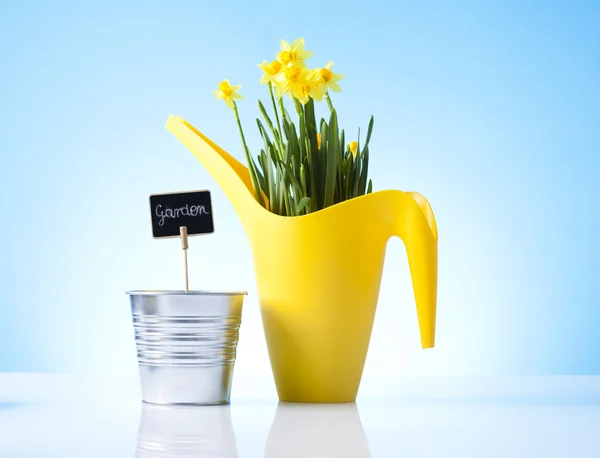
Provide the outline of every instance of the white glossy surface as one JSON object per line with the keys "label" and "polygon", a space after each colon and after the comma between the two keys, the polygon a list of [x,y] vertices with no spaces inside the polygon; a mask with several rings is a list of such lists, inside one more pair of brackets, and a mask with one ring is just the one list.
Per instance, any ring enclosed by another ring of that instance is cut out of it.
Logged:
{"label": "white glossy surface", "polygon": [[141,405],[136,378],[81,378],[59,375],[31,374],[0,374],[0,457],[7,457],[238,457],[300,458],[427,457],[600,457],[600,377],[566,377],[507,379],[404,379],[382,385],[382,392],[391,392],[390,387],[395,386],[395,396],[386,400],[372,393],[359,399],[357,404],[323,405],[277,404],[273,397],[265,399],[249,396],[244,399],[233,397],[231,406],[199,407],[190,408]]}

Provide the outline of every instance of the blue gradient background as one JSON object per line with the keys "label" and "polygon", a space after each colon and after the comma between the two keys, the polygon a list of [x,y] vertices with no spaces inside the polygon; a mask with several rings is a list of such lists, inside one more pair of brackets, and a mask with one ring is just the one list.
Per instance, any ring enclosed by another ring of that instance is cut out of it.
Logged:
{"label": "blue gradient background", "polygon": [[154,1],[56,2],[4,1],[0,4],[0,177],[1,212],[0,371],[53,371],[135,373],[136,363],[126,289],[181,289],[181,253],[178,240],[152,240],[146,197],[152,193],[210,188],[214,196],[216,234],[191,240],[190,263],[192,288],[248,289],[236,371],[236,378],[270,377],[250,253],[241,224],[220,189],[193,156],[163,126],[170,113],[182,115],[236,157],[243,158],[231,110],[213,99],[211,91],[224,77],[241,86],[245,100],[240,107],[251,146],[260,145],[254,127],[257,97],[267,97],[256,64],[275,55],[280,38],[291,40],[304,35],[313,67],[334,59],[336,70],[344,74],[343,95],[333,98],[347,132],[366,127],[370,114],[375,116],[371,166],[375,189],[417,190],[431,200],[440,234],[437,349],[421,351],[405,251],[399,238],[389,242],[377,316],[363,381],[376,385],[382,376],[411,375],[600,373],[600,241],[600,2],[539,1],[369,2],[359,7],[343,1],[283,3],[274,1],[224,3],[188,1]]}

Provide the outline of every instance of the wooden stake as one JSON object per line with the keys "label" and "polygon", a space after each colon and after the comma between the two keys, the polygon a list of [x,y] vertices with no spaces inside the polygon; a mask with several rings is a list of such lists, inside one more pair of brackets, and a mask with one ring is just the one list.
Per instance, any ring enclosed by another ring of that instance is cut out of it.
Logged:
{"label": "wooden stake", "polygon": [[184,251],[184,260],[185,282],[185,292],[189,292],[188,269],[188,260],[187,256],[188,244],[188,234],[186,226],[180,226],[180,233],[182,248]]}

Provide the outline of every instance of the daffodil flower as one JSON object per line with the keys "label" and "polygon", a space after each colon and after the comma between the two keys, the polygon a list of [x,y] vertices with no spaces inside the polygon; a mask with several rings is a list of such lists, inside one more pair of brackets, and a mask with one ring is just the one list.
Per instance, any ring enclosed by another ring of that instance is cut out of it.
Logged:
{"label": "daffodil flower", "polygon": [[292,66],[286,68],[274,78],[277,86],[277,97],[280,98],[287,93],[290,97],[294,97],[304,104],[308,102],[312,86],[307,77],[309,72],[305,67]]}
{"label": "daffodil flower", "polygon": [[284,66],[290,66],[307,67],[304,61],[312,56],[312,52],[304,50],[304,38],[299,38],[290,45],[288,42],[282,39],[280,42],[281,50],[277,55],[277,60]]}
{"label": "daffodil flower", "polygon": [[237,91],[241,88],[241,85],[233,86],[230,85],[229,80],[224,80],[219,84],[218,89],[214,90],[213,93],[215,95],[215,99],[223,99],[226,104],[230,109],[234,109],[234,99],[244,99]]}
{"label": "daffodil flower", "polygon": [[[222,99],[233,112],[238,128],[245,154],[254,195],[258,203],[271,212],[284,216],[298,216],[318,211],[342,201],[372,193],[372,182],[367,178],[369,154],[361,150],[358,141],[348,141],[338,126],[338,115],[331,98],[331,92],[341,92],[339,82],[344,76],[333,72],[333,60],[321,68],[307,68],[305,61],[313,55],[304,48],[305,42],[301,37],[291,43],[280,40],[281,49],[273,60],[264,60],[256,65],[261,69],[260,84],[267,86],[272,105],[271,115],[259,99],[259,108],[270,130],[265,130],[260,120],[258,125],[265,144],[265,151],[270,154],[272,160],[265,161],[264,151],[258,157],[258,162],[251,156],[241,122],[237,100],[243,99],[239,92],[241,85],[232,86],[228,80],[221,81],[213,92],[216,99]],[[316,104],[312,101],[325,101],[329,109],[329,123],[323,134],[316,131]],[[295,124],[285,106],[284,94],[291,98],[301,123]],[[373,117],[371,117],[366,138],[370,139],[373,126]],[[341,165],[340,173],[330,173],[334,164]],[[335,140],[331,145],[327,139],[340,139],[342,144]],[[310,144],[304,144],[307,138]]]}
{"label": "daffodil flower", "polygon": [[273,82],[273,78],[280,72],[283,66],[278,60],[275,60],[270,63],[263,61],[263,63],[257,65],[262,71],[263,69],[263,74],[260,81],[260,84],[266,84],[270,82]]}
{"label": "daffodil flower", "polygon": [[335,92],[342,92],[338,82],[343,79],[343,74],[334,74],[331,70],[333,66],[333,61],[329,61],[327,65],[323,68],[316,68],[310,71],[308,78],[312,85],[311,97],[312,97],[316,100],[321,101],[323,97],[330,89]]}
{"label": "daffodil flower", "polygon": [[292,89],[292,93],[294,97],[300,101],[303,105],[307,103],[309,100],[312,87],[310,84],[305,84],[303,85],[297,86]]}
{"label": "daffodil flower", "polygon": [[350,151],[352,154],[353,158],[356,158],[357,153],[358,149],[358,142],[356,141],[351,141],[353,142],[349,142],[348,147]]}

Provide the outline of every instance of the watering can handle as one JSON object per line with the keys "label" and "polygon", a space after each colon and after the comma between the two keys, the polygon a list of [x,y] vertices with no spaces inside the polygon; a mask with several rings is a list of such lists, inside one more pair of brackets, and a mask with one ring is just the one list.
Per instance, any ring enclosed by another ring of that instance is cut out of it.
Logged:
{"label": "watering can handle", "polygon": [[401,209],[396,219],[396,234],[402,238],[406,247],[417,310],[422,348],[433,348],[435,343],[437,295],[438,255],[438,236],[437,227],[433,212],[429,203],[421,194],[414,192],[403,193],[401,201],[397,208]]}

